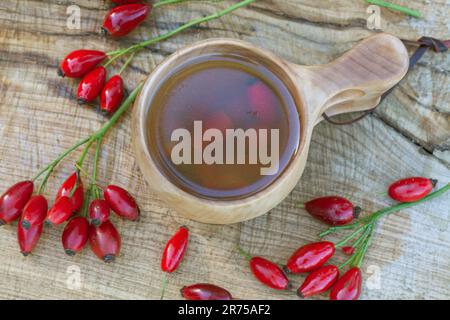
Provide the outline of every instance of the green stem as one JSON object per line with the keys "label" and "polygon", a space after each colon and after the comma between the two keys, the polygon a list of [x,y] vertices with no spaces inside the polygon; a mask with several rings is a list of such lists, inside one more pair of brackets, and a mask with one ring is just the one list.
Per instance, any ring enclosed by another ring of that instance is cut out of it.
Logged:
{"label": "green stem", "polygon": [[212,20],[217,19],[238,9],[242,7],[246,6],[256,1],[257,0],[244,0],[214,14],[205,17],[194,19],[187,23],[175,29],[157,37],[150,39],[134,45],[128,48],[114,51],[108,53],[108,55],[117,55],[121,56],[129,53],[136,52],[143,48],[147,46],[167,39],[172,37],[181,32],[189,28],[203,23]]}
{"label": "green stem", "polygon": [[87,190],[86,188],[85,195],[82,210],[82,216],[88,219],[88,214],[89,216],[88,210],[89,212],[89,206],[91,198],[91,189],[89,186]]}
{"label": "green stem", "polygon": [[120,70],[118,74],[121,75],[125,69],[126,69],[133,59],[136,53],[135,51],[134,53],[130,55],[130,56],[124,64]]}
{"label": "green stem", "polygon": [[348,236],[339,242],[335,244],[335,248],[339,248],[345,245],[348,241],[352,239],[357,235],[363,230],[367,227],[366,226],[362,226],[356,230]]}
{"label": "green stem", "polygon": [[356,249],[355,253],[348,259],[338,267],[341,270],[346,266],[354,261],[354,260],[358,255],[362,245],[372,231],[373,229],[373,225],[371,224],[367,226],[366,225],[364,233],[358,238],[352,246]]}
{"label": "green stem", "polygon": [[419,18],[423,15],[419,11],[411,9],[410,8],[398,5],[388,2],[380,0],[366,0],[366,2],[383,7],[384,7],[401,12],[417,18]]}
{"label": "green stem", "polygon": [[163,277],[162,281],[161,292],[160,300],[163,300],[164,298],[167,285],[168,275],[165,271]]}
{"label": "green stem", "polygon": [[362,248],[359,253],[355,258],[355,266],[359,268],[361,267],[363,260],[367,252],[369,246],[370,246],[373,235],[372,229],[373,231],[373,225],[372,225],[369,227],[371,231],[370,232],[363,244],[362,247]]}
{"label": "green stem", "polygon": [[97,186],[97,181],[98,163],[100,154],[102,138],[104,137],[100,137],[97,141],[96,149],[95,153],[93,166],[92,181],[92,187],[91,185],[92,191],[93,199],[97,199],[100,198],[100,194],[99,190]]}
{"label": "green stem", "polygon": [[175,4],[185,2],[187,2],[187,0],[161,0],[161,1],[154,3],[153,6],[154,9],[158,8],[162,6]]}

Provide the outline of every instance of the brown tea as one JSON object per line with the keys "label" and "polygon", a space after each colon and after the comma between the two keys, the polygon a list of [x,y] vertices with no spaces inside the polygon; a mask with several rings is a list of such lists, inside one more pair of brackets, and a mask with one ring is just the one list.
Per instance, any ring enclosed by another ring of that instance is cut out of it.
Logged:
{"label": "brown tea", "polygon": [[300,127],[299,115],[293,99],[288,89],[269,69],[253,61],[237,55],[207,54],[186,61],[172,70],[160,83],[152,97],[148,112],[148,125],[147,144],[152,157],[162,173],[168,177],[170,181],[185,191],[200,197],[219,200],[243,198],[264,189],[278,178],[298,150]]}

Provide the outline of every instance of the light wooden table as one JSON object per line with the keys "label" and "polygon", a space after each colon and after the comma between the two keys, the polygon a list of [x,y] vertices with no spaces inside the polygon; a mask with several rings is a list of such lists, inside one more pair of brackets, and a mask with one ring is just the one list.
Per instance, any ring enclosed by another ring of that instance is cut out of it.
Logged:
{"label": "light wooden table", "polygon": [[[447,183],[450,179],[450,54],[439,55],[429,52],[414,70],[379,108],[375,114],[354,125],[337,127],[323,122],[315,129],[308,162],[302,179],[289,197],[269,214],[248,222],[226,226],[205,225],[183,219],[150,193],[135,162],[130,140],[130,120],[129,113],[109,135],[101,156],[100,183],[112,182],[126,187],[137,197],[142,209],[142,218],[138,224],[113,219],[122,234],[123,252],[115,264],[105,266],[88,250],[73,258],[64,255],[60,242],[61,230],[47,228],[33,255],[23,259],[17,248],[15,225],[0,228],[0,298],[38,298],[139,299],[158,298],[162,276],[159,270],[159,262],[164,243],[179,225],[188,225],[192,232],[190,247],[181,268],[169,280],[167,298],[178,299],[180,286],[198,282],[211,282],[228,288],[236,297],[252,299],[297,299],[292,293],[278,293],[262,286],[249,274],[246,263],[234,250],[238,244],[253,253],[284,263],[294,249],[317,238],[317,233],[325,227],[307,215],[297,204],[318,196],[340,193],[371,212],[391,203],[382,193],[392,180],[411,175],[431,176]],[[85,48],[112,50],[167,31],[194,17],[213,12],[229,3],[193,3],[160,9],[136,32],[119,42],[99,36],[98,31],[110,2],[97,0],[60,1],[44,0],[7,0],[0,3],[0,192],[16,181],[30,177],[64,149],[100,126],[104,119],[88,107],[79,107],[74,100],[74,82],[56,77],[57,63],[71,50]],[[251,42],[298,64],[327,63],[373,33],[366,28],[366,2],[361,0],[269,0],[261,0],[248,8],[184,33],[168,41],[155,45],[138,56],[125,76],[130,89],[152,69],[152,56],[157,63],[183,45],[211,37],[234,37]],[[402,212],[383,220],[377,227],[375,239],[363,267],[365,282],[362,299],[379,299],[450,298],[450,194],[439,199]],[[445,38],[450,35],[448,16],[450,5],[449,0],[393,0],[419,10],[424,14],[424,19],[416,19],[382,9],[382,29],[404,39],[414,40],[423,35]],[[77,152],[57,170],[48,187],[48,195],[52,200],[58,186],[72,168],[70,163],[78,157]],[[66,26],[66,8],[75,2],[81,9],[81,30],[69,30]],[[81,274],[81,289],[69,285],[75,271]],[[302,277],[293,277],[299,283]]]}

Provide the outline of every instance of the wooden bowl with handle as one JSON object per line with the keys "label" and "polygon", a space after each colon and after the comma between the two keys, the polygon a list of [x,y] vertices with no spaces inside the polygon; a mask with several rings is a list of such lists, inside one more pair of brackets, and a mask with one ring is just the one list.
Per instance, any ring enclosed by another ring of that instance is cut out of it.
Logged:
{"label": "wooden bowl with handle", "polygon": [[[231,39],[213,39],[202,41],[179,50],[163,61],[147,79],[134,107],[132,123],[132,137],[138,164],[151,189],[163,199],[169,206],[188,218],[205,223],[218,224],[230,224],[254,218],[267,212],[277,205],[291,192],[298,182],[305,168],[311,136],[315,125],[321,121],[323,112],[330,116],[345,113],[371,109],[379,103],[381,95],[401,80],[407,72],[409,61],[408,53],[402,42],[394,36],[382,33],[373,36],[365,40],[339,58],[329,64],[316,66],[306,66],[296,65],[285,61],[271,53],[260,49],[248,43]],[[151,155],[147,143],[147,120],[152,95],[165,76],[172,68],[189,59],[200,55],[213,53],[226,54],[236,54],[246,57],[263,65],[270,70],[282,81],[289,90],[296,104],[300,117],[300,141],[298,151],[285,169],[276,180],[259,192],[247,197],[234,200],[214,200],[201,198],[182,190],[170,181],[159,169]]]}

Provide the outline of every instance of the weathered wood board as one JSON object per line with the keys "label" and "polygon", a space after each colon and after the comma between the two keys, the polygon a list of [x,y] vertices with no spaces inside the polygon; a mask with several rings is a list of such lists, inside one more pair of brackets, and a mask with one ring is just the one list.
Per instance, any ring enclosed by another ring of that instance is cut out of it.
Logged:
{"label": "weathered wood board", "polygon": [[[379,108],[375,114],[354,125],[337,127],[326,123],[319,124],[314,133],[307,166],[300,182],[290,196],[269,214],[248,222],[226,226],[205,225],[183,219],[150,193],[135,162],[130,140],[130,118],[128,114],[108,136],[101,157],[100,180],[102,184],[112,182],[126,187],[137,197],[142,209],[142,218],[137,224],[113,219],[122,234],[123,252],[115,264],[104,265],[88,250],[73,258],[65,256],[60,243],[61,230],[47,228],[33,255],[25,258],[19,253],[14,225],[2,227],[0,231],[0,298],[66,299],[152,299],[159,297],[162,275],[158,267],[164,243],[179,225],[188,225],[192,233],[190,246],[182,267],[170,277],[167,293],[168,299],[178,299],[180,286],[197,282],[210,282],[227,287],[237,298],[258,299],[297,299],[293,293],[280,293],[263,287],[250,276],[245,262],[235,251],[237,245],[282,264],[297,246],[317,239],[317,233],[325,227],[305,214],[298,204],[316,196],[339,194],[348,197],[370,212],[392,203],[382,193],[391,181],[404,176],[421,175],[437,178],[443,183],[450,180],[450,54],[439,55],[429,52],[414,70]],[[21,179],[28,178],[74,142],[99,127],[105,119],[89,107],[79,107],[74,100],[74,81],[56,77],[57,62],[71,50],[82,48],[113,50],[167,31],[192,18],[214,11],[230,2],[219,3],[197,2],[158,9],[145,24],[127,38],[117,41],[101,37],[98,31],[110,2],[98,0],[59,1],[45,0],[7,0],[0,3],[0,191]],[[254,43],[298,64],[327,63],[373,33],[366,28],[366,2],[361,0],[321,1],[293,0],[260,0],[248,8],[184,33],[163,43],[155,45],[140,54],[124,76],[130,89],[152,69],[154,59],[157,63],[183,45],[211,37],[233,37]],[[391,216],[378,225],[374,242],[369,251],[363,268],[365,280],[362,299],[450,299],[450,194],[441,198]],[[381,9],[382,29],[404,39],[414,40],[425,34],[444,39],[450,37],[450,25],[447,18],[450,8],[449,0],[392,0],[422,11],[423,20]],[[57,169],[47,188],[49,199],[53,198],[58,186],[71,169],[78,152]],[[67,7],[74,4],[81,8],[81,29],[72,31],[66,27]],[[81,288],[73,287],[73,271],[81,274]]]}

